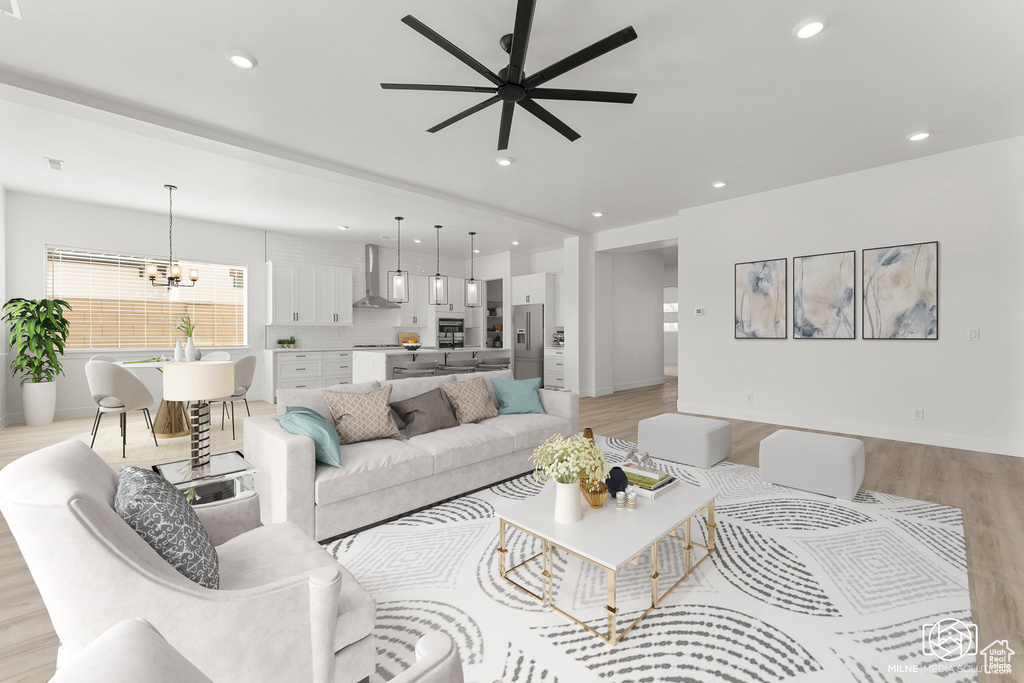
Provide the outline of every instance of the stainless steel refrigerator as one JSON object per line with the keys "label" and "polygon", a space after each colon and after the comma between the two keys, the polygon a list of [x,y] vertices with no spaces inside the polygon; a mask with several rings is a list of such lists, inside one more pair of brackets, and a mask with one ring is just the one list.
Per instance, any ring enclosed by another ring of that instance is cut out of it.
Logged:
{"label": "stainless steel refrigerator", "polygon": [[519,379],[525,379],[543,377],[544,351],[544,306],[541,304],[515,305],[513,315],[514,351],[514,378]]}

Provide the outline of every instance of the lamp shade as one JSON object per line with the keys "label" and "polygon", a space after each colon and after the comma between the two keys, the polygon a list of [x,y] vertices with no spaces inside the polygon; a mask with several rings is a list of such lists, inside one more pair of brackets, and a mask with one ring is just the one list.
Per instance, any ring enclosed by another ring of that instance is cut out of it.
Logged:
{"label": "lamp shade", "polygon": [[234,363],[230,361],[198,361],[186,363],[173,363],[163,366],[163,391],[165,400],[176,401],[203,401],[231,396],[234,392]]}

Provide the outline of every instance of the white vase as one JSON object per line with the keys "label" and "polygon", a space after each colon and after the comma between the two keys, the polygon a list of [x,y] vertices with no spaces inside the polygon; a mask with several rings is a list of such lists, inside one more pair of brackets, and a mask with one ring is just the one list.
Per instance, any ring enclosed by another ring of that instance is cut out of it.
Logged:
{"label": "white vase", "polygon": [[555,512],[554,517],[556,523],[568,524],[577,522],[582,518],[581,497],[579,482],[564,484],[556,481]]}
{"label": "white vase", "polygon": [[185,347],[184,352],[186,362],[190,362],[195,361],[197,357],[196,353],[196,349],[192,337],[188,337]]}
{"label": "white vase", "polygon": [[184,350],[182,346],[180,341],[176,341],[173,356],[173,360],[176,362],[182,362],[184,359]]}
{"label": "white vase", "polygon": [[26,382],[22,387],[22,401],[25,424],[31,427],[48,425],[52,423],[54,418],[56,399],[56,383],[51,381],[38,382]]}

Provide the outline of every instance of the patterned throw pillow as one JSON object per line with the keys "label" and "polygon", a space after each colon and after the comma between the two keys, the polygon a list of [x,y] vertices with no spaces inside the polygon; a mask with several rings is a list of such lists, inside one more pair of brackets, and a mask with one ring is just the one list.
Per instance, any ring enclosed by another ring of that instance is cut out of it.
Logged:
{"label": "patterned throw pillow", "polygon": [[115,511],[163,558],[184,576],[206,588],[215,589],[219,588],[219,562],[217,553],[204,526],[182,493],[157,473],[132,466],[124,466],[120,468],[114,504]]}
{"label": "patterned throw pillow", "polygon": [[442,384],[441,387],[455,410],[456,416],[460,424],[473,423],[491,417],[495,417],[499,414],[493,403],[484,378],[481,377],[466,381]]}
{"label": "patterned throw pillow", "polygon": [[335,421],[335,426],[342,445],[385,438],[403,438],[391,415],[390,398],[392,387],[388,385],[378,389],[363,393],[347,393],[322,390]]}

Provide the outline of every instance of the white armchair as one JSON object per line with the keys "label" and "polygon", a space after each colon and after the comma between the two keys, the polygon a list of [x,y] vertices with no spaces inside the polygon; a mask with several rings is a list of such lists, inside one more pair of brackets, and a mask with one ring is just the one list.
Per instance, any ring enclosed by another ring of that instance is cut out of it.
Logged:
{"label": "white armchair", "polygon": [[113,509],[118,475],[81,441],[68,441],[19,458],[0,471],[0,508],[26,561],[68,657],[74,657],[109,628],[126,619],[140,617],[150,621],[176,650],[217,683],[296,680],[324,683],[353,683],[367,678],[374,670],[374,600],[340,564],[291,522],[258,527],[258,497],[254,494],[197,511],[210,532],[219,556],[220,590],[205,589],[182,575],[156,553]]}
{"label": "white armchair", "polygon": [[415,646],[416,663],[404,672],[391,679],[391,683],[464,683],[463,671],[458,649],[450,637],[440,632],[434,632],[421,637]]}

